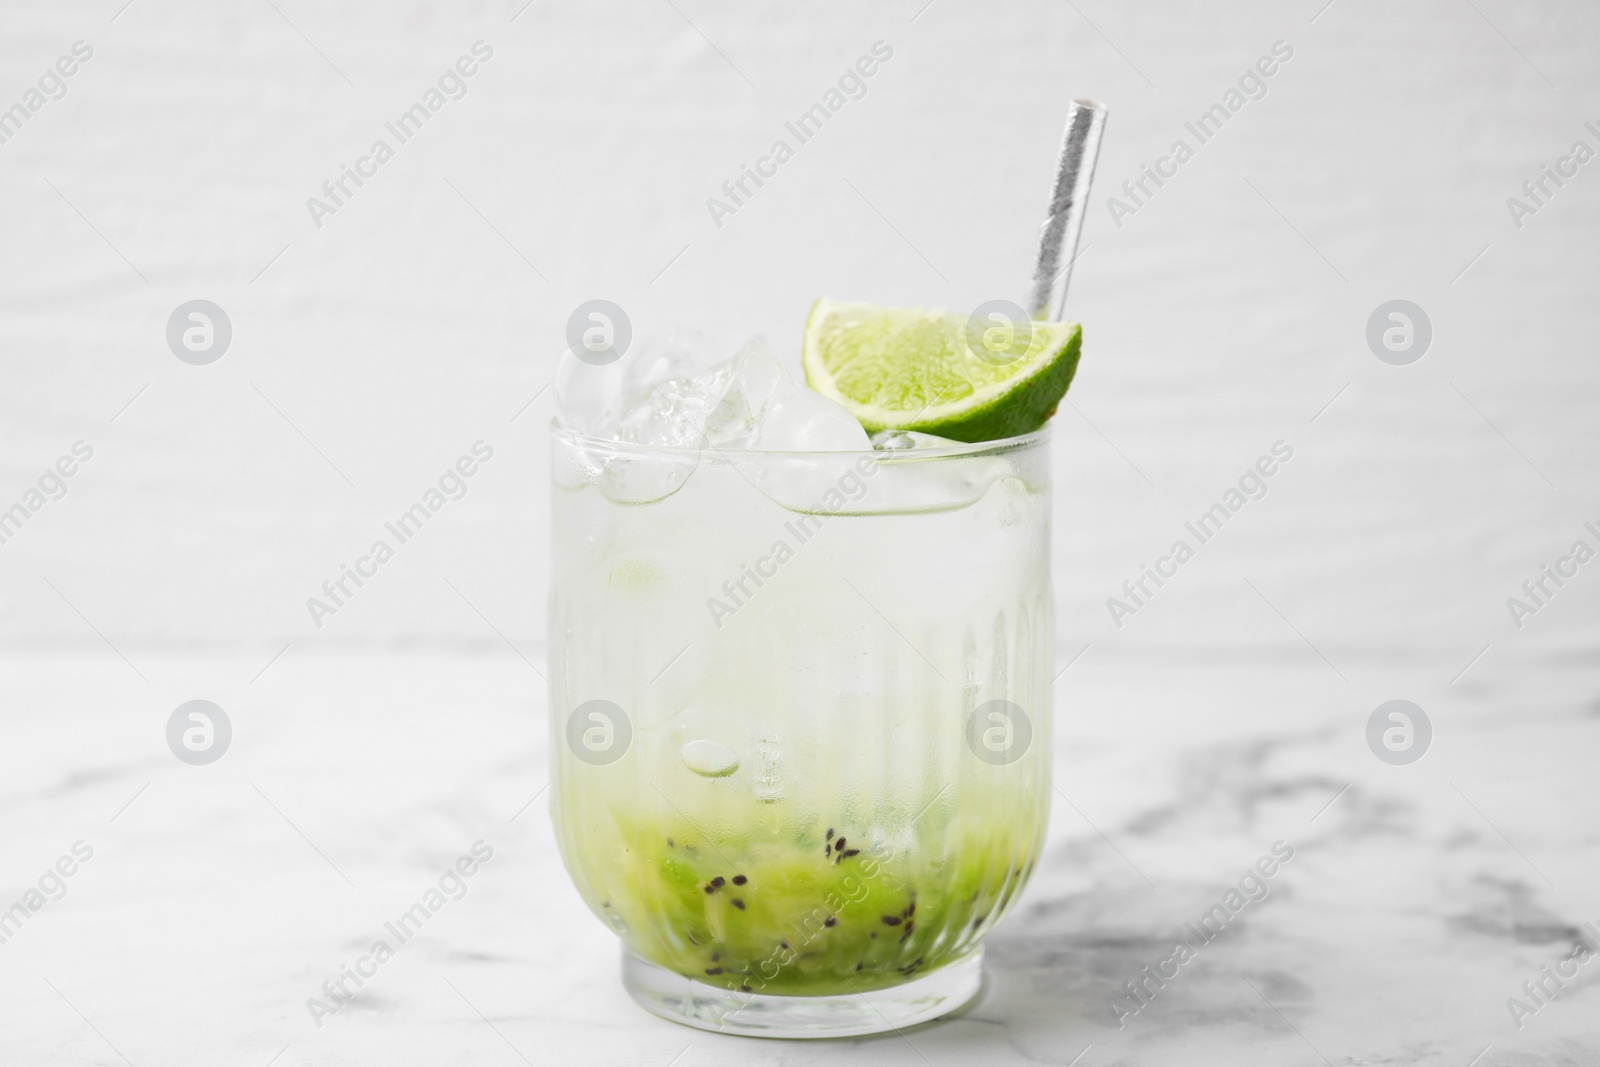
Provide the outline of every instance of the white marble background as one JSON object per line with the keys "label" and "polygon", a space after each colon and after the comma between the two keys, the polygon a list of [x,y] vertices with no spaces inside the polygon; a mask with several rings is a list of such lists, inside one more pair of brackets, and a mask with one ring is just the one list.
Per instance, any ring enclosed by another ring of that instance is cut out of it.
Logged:
{"label": "white marble background", "polygon": [[[95,457],[0,550],[0,905],[15,901],[78,839],[95,854],[0,952],[0,1062],[157,1064],[962,1062],[1115,1064],[1594,1063],[1600,1056],[1593,966],[1518,1030],[1504,1003],[1599,917],[1600,567],[1588,565],[1519,630],[1505,601],[1600,519],[1596,266],[1600,163],[1588,164],[1518,229],[1505,200],[1600,122],[1600,12],[1592,4],[1494,0],[1174,4],[735,4],[720,0],[355,4],[96,0],[0,12],[0,107],[10,106],[78,39],[94,57],[0,149],[0,510],[80,439]],[[1295,54],[1227,127],[1121,228],[1097,206],[1073,287],[1087,355],[1057,427],[1056,576],[1061,642],[1057,803],[1047,860],[1017,912],[993,937],[986,997],[960,1018],[887,1038],[799,1046],[702,1035],[646,1017],[620,991],[613,942],[566,883],[543,811],[546,388],[572,307],[600,295],[624,305],[641,335],[678,323],[767,337],[791,358],[814,296],[965,307],[1022,292],[1067,98],[1092,94],[1112,107],[1098,199],[1136,175],[1279,39]],[[1277,838],[1298,849],[1270,896],[1118,1031],[1106,1001]],[[497,850],[470,890],[320,1030],[304,1001],[478,838]],[[304,601],[479,438],[497,457],[348,607],[316,629]],[[1104,603],[1278,438],[1296,451],[1270,489],[1120,630]],[[704,202],[879,39],[896,53],[855,100],[719,230]],[[454,101],[319,230],[304,203],[479,38],[495,53]],[[237,728],[229,755],[207,769],[180,765],[161,736],[171,709],[194,696],[221,703]],[[235,328],[230,352],[208,368],[179,363],[163,340],[172,308],[198,296],[222,305]],[[1373,707],[1399,696],[1428,709],[1434,748],[1410,768],[1379,763],[1362,734]],[[1363,339],[1369,313],[1394,297],[1423,306],[1435,337],[1420,363],[1385,366]]]}

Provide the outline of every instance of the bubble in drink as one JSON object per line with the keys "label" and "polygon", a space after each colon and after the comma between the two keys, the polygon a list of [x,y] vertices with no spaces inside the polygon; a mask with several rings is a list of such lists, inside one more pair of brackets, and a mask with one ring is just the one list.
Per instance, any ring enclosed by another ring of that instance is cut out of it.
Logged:
{"label": "bubble in drink", "polygon": [[687,742],[680,751],[681,759],[687,768],[696,774],[709,778],[727,777],[739,768],[739,756],[732,748],[712,741],[702,739]]}

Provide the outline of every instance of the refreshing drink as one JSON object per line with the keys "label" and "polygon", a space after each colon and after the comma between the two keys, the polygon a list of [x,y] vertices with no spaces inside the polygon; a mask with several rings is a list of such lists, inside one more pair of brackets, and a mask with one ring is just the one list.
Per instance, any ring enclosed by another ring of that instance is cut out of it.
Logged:
{"label": "refreshing drink", "polygon": [[550,675],[555,824],[566,864],[586,902],[624,941],[629,990],[649,1009],[703,1027],[774,1035],[825,1036],[897,1027],[952,1010],[977,988],[979,941],[1012,904],[1036,861],[1048,811],[1052,657],[1048,431],[968,445],[912,432],[881,434],[875,446],[844,409],[800,387],[759,348],[723,367],[695,370],[666,357],[621,368],[569,367],[562,389],[569,404],[604,373],[614,376],[587,408],[605,435],[555,426]]}
{"label": "refreshing drink", "polygon": [[1053,633],[1049,560],[1050,478],[1047,423],[1078,368],[1082,332],[1063,312],[1105,114],[1102,104],[1073,100],[1026,307],[995,298],[968,313],[816,300],[804,328],[801,386],[759,342],[718,365],[673,342],[623,356],[632,326],[614,303],[594,299],[574,310],[556,386],[560,416],[553,429],[553,571],[550,636],[553,815],[564,860],[584,900],[624,941],[624,984],[644,1008],[691,1026],[761,1036],[826,1037],[894,1030],[954,1011],[979,989],[982,940],[1014,902],[1038,859],[1048,809]]}

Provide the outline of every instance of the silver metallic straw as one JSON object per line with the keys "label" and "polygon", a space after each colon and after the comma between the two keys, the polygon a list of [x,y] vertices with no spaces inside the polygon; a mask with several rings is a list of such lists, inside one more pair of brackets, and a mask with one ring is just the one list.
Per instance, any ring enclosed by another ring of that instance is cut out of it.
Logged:
{"label": "silver metallic straw", "polygon": [[1052,196],[1047,216],[1041,230],[1041,243],[1026,309],[1032,318],[1063,321],[1066,296],[1080,235],[1107,112],[1104,106],[1096,101],[1077,99],[1071,102]]}

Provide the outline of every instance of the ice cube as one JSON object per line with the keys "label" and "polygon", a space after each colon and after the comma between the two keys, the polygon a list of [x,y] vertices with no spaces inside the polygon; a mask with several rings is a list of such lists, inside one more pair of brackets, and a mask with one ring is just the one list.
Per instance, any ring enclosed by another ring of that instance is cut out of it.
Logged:
{"label": "ice cube", "polygon": [[[668,398],[656,397],[650,403],[625,406],[620,385],[621,373],[615,365],[599,366],[580,361],[568,351],[558,368],[556,386],[560,422],[574,431],[590,437],[662,445],[696,445],[701,434],[679,416]],[[683,487],[697,464],[698,452],[649,455],[614,451],[603,445],[589,446],[577,441],[560,445],[554,476],[557,484],[568,489],[595,483],[606,497],[617,503],[640,504],[661,500]]]}
{"label": "ice cube", "polygon": [[621,416],[623,395],[622,388],[623,369],[619,361],[604,365],[596,365],[580,359],[570,349],[560,358],[555,378],[556,409],[561,423],[576,432],[595,437],[613,437]]}
{"label": "ice cube", "polygon": [[637,443],[685,447],[750,448],[773,380],[783,372],[759,339],[748,343],[731,358],[715,363],[706,342],[697,335],[673,335],[632,363],[622,374],[623,412],[617,436]]}
{"label": "ice cube", "polygon": [[757,444],[765,452],[777,453],[744,464],[745,479],[782,507],[805,513],[853,512],[868,502],[869,486],[862,480],[859,452],[872,452],[868,437],[858,421],[841,406],[809,390],[786,375],[775,387],[766,409]]}
{"label": "ice cube", "polygon": [[629,352],[623,361],[621,384],[623,396],[629,399],[652,393],[654,386],[673,380],[699,379],[714,373],[727,361],[727,353],[734,346],[712,340],[699,333],[673,329],[646,341]]}
{"label": "ice cube", "polygon": [[811,390],[784,373],[773,387],[761,416],[757,444],[763,451],[871,451],[872,445],[860,422],[841,405]]}
{"label": "ice cube", "polygon": [[555,382],[557,410],[561,423],[585,435],[648,444],[675,446],[698,443],[705,414],[716,403],[728,380],[727,362],[719,359],[720,352],[699,335],[677,331],[637,344],[621,358],[605,365],[589,363],[568,350],[559,361]]}
{"label": "ice cube", "polygon": [[709,373],[698,377],[668,379],[652,383],[626,398],[616,436],[622,440],[640,444],[696,449],[705,443],[705,429],[708,419],[721,401],[732,376],[732,364],[725,364]]}
{"label": "ice cube", "polygon": [[731,361],[729,382],[716,407],[708,414],[705,430],[711,444],[719,448],[748,449],[756,445],[763,418],[775,385],[788,374],[760,337],[747,341]]}

